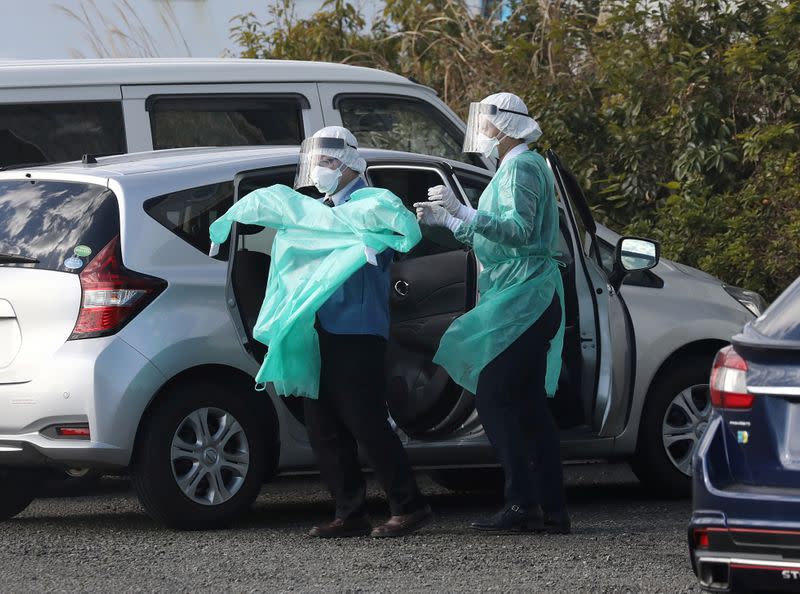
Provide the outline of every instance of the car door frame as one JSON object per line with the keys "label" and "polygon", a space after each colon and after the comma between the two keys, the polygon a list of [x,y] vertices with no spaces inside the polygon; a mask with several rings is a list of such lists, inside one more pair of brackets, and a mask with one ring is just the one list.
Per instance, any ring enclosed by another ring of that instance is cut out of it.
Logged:
{"label": "car door frame", "polygon": [[[595,317],[595,327],[593,340],[581,321],[581,338],[584,357],[594,348],[596,364],[594,376],[594,404],[592,408],[592,426],[598,437],[617,437],[624,429],[632,405],[636,363],[635,335],[631,318],[621,294],[610,285],[597,251],[596,225],[591,214],[591,210],[579,186],[570,182],[570,174],[554,151],[548,150],[546,154],[547,161],[554,174],[557,189],[565,206],[572,232],[575,253],[580,255],[582,274],[579,279],[576,268],[576,288],[579,303],[590,295],[594,305]],[[575,217],[580,217],[590,241],[590,254],[586,253],[581,242],[577,241],[579,227]],[[579,280],[585,287],[583,293],[577,286]]]}

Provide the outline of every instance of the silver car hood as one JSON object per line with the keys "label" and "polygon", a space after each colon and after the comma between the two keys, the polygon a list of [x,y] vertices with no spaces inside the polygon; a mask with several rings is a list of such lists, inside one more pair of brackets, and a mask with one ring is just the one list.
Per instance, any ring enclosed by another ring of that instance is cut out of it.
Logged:
{"label": "silver car hood", "polygon": [[721,280],[703,271],[683,264],[670,261],[673,266],[685,274],[696,279],[723,284]]}

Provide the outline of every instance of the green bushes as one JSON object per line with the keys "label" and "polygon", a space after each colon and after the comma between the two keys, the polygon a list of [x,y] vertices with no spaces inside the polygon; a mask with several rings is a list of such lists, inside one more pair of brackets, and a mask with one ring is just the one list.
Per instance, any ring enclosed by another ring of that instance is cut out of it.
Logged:
{"label": "green bushes", "polygon": [[546,133],[541,142],[557,150],[579,178],[598,217],[618,231],[642,234],[661,240],[665,256],[703,269],[731,283],[759,291],[771,300],[800,273],[800,130],[800,0],[701,0],[663,1],[545,0],[508,2],[493,15],[483,18],[456,0],[388,0],[379,19],[368,28],[357,10],[341,0],[331,0],[310,20],[294,19],[291,0],[283,0],[262,25],[253,14],[235,17],[232,34],[246,56],[338,61],[392,70],[433,87],[463,117],[469,102],[501,89],[513,91],[524,98]]}

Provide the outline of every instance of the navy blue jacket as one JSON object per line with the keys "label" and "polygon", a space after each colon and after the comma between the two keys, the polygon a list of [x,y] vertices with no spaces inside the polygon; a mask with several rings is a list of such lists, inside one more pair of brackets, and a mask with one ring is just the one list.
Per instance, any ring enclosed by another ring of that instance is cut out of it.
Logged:
{"label": "navy blue jacket", "polygon": [[[394,252],[389,248],[377,255],[378,266],[366,263],[359,269],[322,305],[317,314],[323,330],[333,334],[377,335],[388,339],[390,321],[389,308],[390,270]],[[349,190],[342,203],[347,202],[354,191],[367,186],[364,180],[359,178]]]}

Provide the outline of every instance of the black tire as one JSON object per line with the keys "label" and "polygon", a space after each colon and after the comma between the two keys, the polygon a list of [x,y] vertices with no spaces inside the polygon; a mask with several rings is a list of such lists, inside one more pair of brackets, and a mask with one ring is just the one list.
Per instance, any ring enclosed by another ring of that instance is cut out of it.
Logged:
{"label": "black tire", "polygon": [[452,491],[467,492],[502,493],[504,484],[504,477],[502,468],[466,468],[462,469],[445,469],[433,470],[428,473],[432,480],[441,486]]}
{"label": "black tire", "polygon": [[[223,527],[246,512],[258,495],[274,453],[268,451],[276,441],[268,433],[268,424],[254,402],[260,395],[237,390],[227,383],[209,378],[184,381],[168,389],[147,415],[140,429],[131,474],[132,483],[147,514],[157,522],[180,530],[197,530]],[[226,501],[214,505],[199,503],[189,497],[179,486],[173,470],[171,451],[173,437],[186,418],[193,412],[205,408],[218,409],[232,415],[241,427],[249,450],[249,466],[237,491]]]}
{"label": "black tire", "polygon": [[8,520],[25,510],[38,495],[42,484],[43,474],[37,471],[24,469],[18,469],[0,468],[0,521]]}
{"label": "black tire", "polygon": [[658,494],[676,498],[691,496],[691,477],[680,471],[670,459],[664,445],[662,435],[662,426],[669,407],[675,397],[690,386],[708,386],[714,356],[698,356],[680,360],[661,372],[654,382],[648,394],[641,422],[636,453],[631,461],[631,467],[636,475],[648,490]]}

